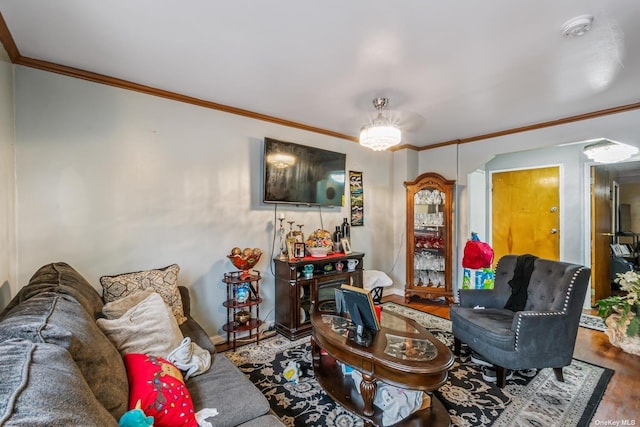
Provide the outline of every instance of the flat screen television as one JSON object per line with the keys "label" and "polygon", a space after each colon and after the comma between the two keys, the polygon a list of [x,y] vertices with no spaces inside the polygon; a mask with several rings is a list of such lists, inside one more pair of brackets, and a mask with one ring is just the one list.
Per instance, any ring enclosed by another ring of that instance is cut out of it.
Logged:
{"label": "flat screen television", "polygon": [[264,159],[263,164],[264,180],[263,203],[284,203],[311,206],[344,206],[344,200],[346,154],[269,138],[264,138]]}

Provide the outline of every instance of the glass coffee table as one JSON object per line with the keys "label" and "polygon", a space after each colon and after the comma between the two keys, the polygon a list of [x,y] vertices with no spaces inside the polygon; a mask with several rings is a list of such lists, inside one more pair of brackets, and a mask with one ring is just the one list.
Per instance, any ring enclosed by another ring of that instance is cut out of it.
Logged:
{"label": "glass coffee table", "polygon": [[[380,381],[402,388],[430,392],[437,389],[447,381],[448,371],[455,361],[452,352],[425,328],[413,320],[390,311],[381,311],[381,330],[367,340],[355,339],[356,327],[350,320],[327,311],[314,310],[311,317],[312,329],[312,351],[314,372],[317,380],[330,397],[346,409],[362,418],[370,425],[382,425],[382,411],[373,405],[377,387],[376,382]],[[450,418],[446,409],[436,397],[430,393],[431,405],[414,413],[395,426],[450,426]],[[343,375],[338,362],[348,365],[362,374],[362,381],[358,391],[349,375]]]}

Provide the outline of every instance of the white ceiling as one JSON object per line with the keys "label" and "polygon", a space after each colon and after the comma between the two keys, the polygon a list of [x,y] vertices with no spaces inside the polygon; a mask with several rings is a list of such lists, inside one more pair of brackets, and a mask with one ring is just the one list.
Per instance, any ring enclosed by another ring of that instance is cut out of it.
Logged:
{"label": "white ceiling", "polygon": [[[423,146],[500,131],[640,102],[640,1],[636,0],[457,0],[453,1],[431,0],[326,0],[314,2],[295,0],[252,1],[248,0],[136,0],[87,1],[79,0],[0,0],[0,11],[21,55],[97,73],[356,137],[363,123],[374,116],[373,97],[389,97],[391,114],[401,122],[404,144]],[[561,27],[566,20],[585,13],[595,16],[592,30],[581,38],[562,38]]]}

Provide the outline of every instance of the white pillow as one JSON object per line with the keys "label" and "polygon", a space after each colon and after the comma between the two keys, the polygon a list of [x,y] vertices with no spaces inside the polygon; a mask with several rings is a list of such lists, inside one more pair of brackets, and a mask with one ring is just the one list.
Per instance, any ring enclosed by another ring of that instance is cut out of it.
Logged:
{"label": "white pillow", "polygon": [[102,311],[103,316],[107,319],[117,319],[121,317],[129,310],[144,300],[150,295],[155,292],[153,288],[146,288],[148,289],[133,293],[125,297],[108,303],[103,306]]}
{"label": "white pillow", "polygon": [[183,337],[176,320],[171,311],[158,293],[153,292],[142,301],[125,312],[120,318],[112,319],[98,319],[97,324],[105,334],[114,344],[122,355],[129,353],[141,353],[166,358],[170,352],[181,344]]}

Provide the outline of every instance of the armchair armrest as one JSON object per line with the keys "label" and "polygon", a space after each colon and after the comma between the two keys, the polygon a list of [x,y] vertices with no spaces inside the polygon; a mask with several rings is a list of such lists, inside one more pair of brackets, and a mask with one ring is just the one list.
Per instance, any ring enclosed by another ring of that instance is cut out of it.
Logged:
{"label": "armchair armrest", "polygon": [[577,329],[571,337],[567,324],[568,320],[566,314],[558,311],[521,311],[516,313],[512,322],[511,330],[516,334],[516,351],[532,354],[541,354],[541,342],[544,341],[544,352],[556,355],[568,355],[569,359],[572,357]]}
{"label": "armchair armrest", "polygon": [[459,296],[460,306],[472,308],[476,306],[481,306],[485,308],[504,308],[508,295],[505,298],[495,290],[487,289],[488,290],[480,289],[459,289]]}

